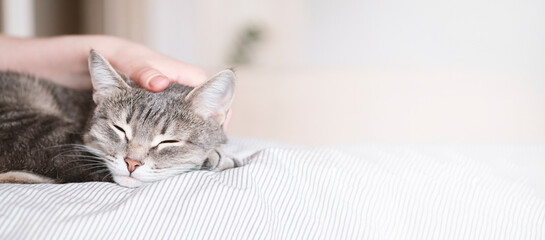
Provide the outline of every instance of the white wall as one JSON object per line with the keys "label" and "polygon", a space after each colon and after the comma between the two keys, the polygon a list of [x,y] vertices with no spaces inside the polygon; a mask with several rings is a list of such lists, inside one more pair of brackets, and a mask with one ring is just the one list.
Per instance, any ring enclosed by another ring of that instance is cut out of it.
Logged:
{"label": "white wall", "polygon": [[[305,46],[305,62],[317,64],[354,65],[427,69],[444,69],[468,72],[488,73],[527,77],[541,81],[545,75],[545,16],[545,1],[537,0],[460,0],[456,1],[436,0],[419,0],[405,1],[383,0],[362,1],[348,0],[314,0],[309,4],[311,15]],[[545,83],[539,86],[545,90]]]}

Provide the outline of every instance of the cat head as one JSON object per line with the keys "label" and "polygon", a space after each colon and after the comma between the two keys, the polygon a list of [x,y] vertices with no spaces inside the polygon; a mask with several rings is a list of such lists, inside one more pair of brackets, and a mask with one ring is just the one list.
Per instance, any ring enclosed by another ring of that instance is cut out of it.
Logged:
{"label": "cat head", "polygon": [[234,97],[235,75],[230,69],[222,71],[200,86],[193,88],[177,84],[171,84],[163,91],[155,93],[142,89],[125,76],[114,69],[105,58],[92,49],[89,56],[89,67],[94,91],[93,96],[96,107],[88,125],[87,131],[84,135],[84,144],[99,153],[110,171],[115,182],[125,187],[134,187],[200,168],[211,151],[226,141],[222,126]]}

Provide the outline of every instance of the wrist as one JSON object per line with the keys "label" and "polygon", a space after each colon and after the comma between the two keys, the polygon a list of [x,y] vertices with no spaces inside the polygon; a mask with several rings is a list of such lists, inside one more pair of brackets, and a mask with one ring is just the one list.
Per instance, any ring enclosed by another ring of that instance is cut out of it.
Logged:
{"label": "wrist", "polygon": [[52,49],[61,49],[61,52],[56,56],[61,57],[56,62],[69,65],[75,74],[84,74],[88,75],[88,63],[87,63],[90,50],[93,49],[99,52],[108,59],[110,59],[119,54],[121,49],[131,44],[130,42],[124,39],[112,36],[102,35],[68,35],[45,39],[49,41]]}

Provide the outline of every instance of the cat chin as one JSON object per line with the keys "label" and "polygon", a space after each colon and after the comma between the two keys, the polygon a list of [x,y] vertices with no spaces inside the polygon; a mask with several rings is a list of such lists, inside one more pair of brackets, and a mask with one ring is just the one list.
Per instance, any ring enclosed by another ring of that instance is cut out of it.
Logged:
{"label": "cat chin", "polygon": [[144,182],[138,180],[132,177],[126,176],[114,176],[113,179],[115,182],[121,186],[131,188],[135,188],[144,185]]}

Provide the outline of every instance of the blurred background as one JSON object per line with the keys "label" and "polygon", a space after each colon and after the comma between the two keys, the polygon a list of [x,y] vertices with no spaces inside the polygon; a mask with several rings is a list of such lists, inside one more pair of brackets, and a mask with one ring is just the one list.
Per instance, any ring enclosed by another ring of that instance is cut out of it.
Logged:
{"label": "blurred background", "polygon": [[51,36],[63,34],[108,34],[131,39],[175,58],[201,66],[211,75],[225,67],[236,67],[239,78],[237,96],[233,108],[234,112],[229,131],[231,135],[268,139],[304,145],[334,145],[375,140],[393,142],[476,141],[500,142],[545,140],[545,1],[539,0],[419,0],[405,1],[383,0],[87,0],[0,0],[1,29],[4,34],[19,36]]}

